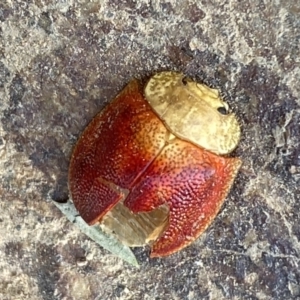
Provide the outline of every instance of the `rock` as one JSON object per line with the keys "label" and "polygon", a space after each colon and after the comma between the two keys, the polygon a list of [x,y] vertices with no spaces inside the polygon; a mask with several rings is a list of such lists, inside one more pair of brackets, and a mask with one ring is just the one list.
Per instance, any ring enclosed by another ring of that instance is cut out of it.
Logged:
{"label": "rock", "polygon": [[[299,247],[300,171],[300,97],[299,80],[300,76],[298,39],[300,4],[281,1],[274,3],[240,1],[222,2],[218,6],[208,1],[172,1],[165,3],[157,1],[52,1],[19,3],[4,0],[0,5],[0,95],[1,99],[0,148],[1,183],[0,250],[0,299],[217,299],[295,299],[300,296]],[[242,140],[235,154],[244,161],[234,186],[219,215],[203,236],[191,246],[176,254],[164,259],[148,259],[148,248],[133,250],[141,266],[138,270],[104,250],[83,234],[63,216],[52,202],[68,200],[67,173],[72,148],[83,129],[97,112],[123,88],[133,76],[144,80],[156,71],[177,69],[220,90],[239,118],[242,126]]]}

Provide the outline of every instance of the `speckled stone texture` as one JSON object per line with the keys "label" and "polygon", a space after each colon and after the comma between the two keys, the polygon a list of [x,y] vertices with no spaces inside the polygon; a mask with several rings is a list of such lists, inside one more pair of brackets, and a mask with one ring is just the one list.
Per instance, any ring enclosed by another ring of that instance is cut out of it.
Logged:
{"label": "speckled stone texture", "polygon": [[[0,223],[0,300],[32,299],[135,299],[157,300],[170,299],[300,299],[300,227],[299,223],[300,195],[299,187],[300,181],[300,2],[294,0],[262,1],[234,0],[216,1],[178,0],[162,1],[104,0],[100,1],[50,0],[5,0],[0,2],[0,178],[1,208]],[[130,266],[99,247],[76,229],[53,204],[53,200],[65,201],[68,197],[67,172],[71,151],[80,133],[96,113],[121,90],[132,77],[145,79],[157,70],[180,70],[220,90],[240,119],[244,135],[235,153],[243,159],[243,167],[221,212],[205,234],[192,245],[179,253],[163,259],[148,259],[149,248],[134,250],[141,265],[139,269]]]}

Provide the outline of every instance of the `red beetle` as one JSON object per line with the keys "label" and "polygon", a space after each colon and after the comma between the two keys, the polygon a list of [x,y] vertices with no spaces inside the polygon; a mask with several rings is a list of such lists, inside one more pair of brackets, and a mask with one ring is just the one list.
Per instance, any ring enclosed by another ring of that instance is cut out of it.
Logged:
{"label": "red beetle", "polygon": [[208,226],[217,214],[231,186],[241,164],[240,159],[225,156],[237,147],[240,137],[240,127],[234,114],[230,113],[227,105],[219,96],[218,91],[193,81],[176,72],[162,72],[153,76],[143,90],[138,80],[132,80],[116,98],[92,120],[79,139],[73,152],[69,172],[69,188],[76,208],[83,219],[89,224],[99,223],[129,246],[151,245],[151,257],[170,255],[192,243]]}

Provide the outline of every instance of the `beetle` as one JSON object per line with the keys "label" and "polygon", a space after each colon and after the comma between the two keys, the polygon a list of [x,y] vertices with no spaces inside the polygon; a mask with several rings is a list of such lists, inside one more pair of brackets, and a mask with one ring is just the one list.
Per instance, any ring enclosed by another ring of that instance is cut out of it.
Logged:
{"label": "beetle", "polygon": [[171,71],[165,71],[153,75],[144,88],[138,80],[134,79],[101,111],[93,119],[83,132],[76,144],[72,154],[69,170],[69,190],[75,206],[82,218],[90,225],[98,223],[107,231],[115,235],[125,244],[133,247],[151,245],[151,257],[167,256],[180,250],[192,243],[211,223],[219,211],[231,187],[241,165],[241,159],[227,155],[237,147],[241,133],[237,118],[229,109],[228,104],[221,99],[217,90],[196,82],[180,73]]}

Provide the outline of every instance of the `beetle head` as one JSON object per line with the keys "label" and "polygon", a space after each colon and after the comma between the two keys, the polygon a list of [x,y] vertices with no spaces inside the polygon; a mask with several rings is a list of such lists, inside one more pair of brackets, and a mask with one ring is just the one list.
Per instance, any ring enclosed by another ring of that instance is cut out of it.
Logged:
{"label": "beetle head", "polygon": [[218,154],[227,154],[233,151],[239,142],[240,136],[240,127],[235,115],[230,112],[228,104],[221,99],[217,90],[196,82],[186,77],[182,73],[172,72],[162,72],[153,76],[149,81],[145,88],[145,98],[150,104],[152,108],[174,135],[191,142],[205,149]]}

